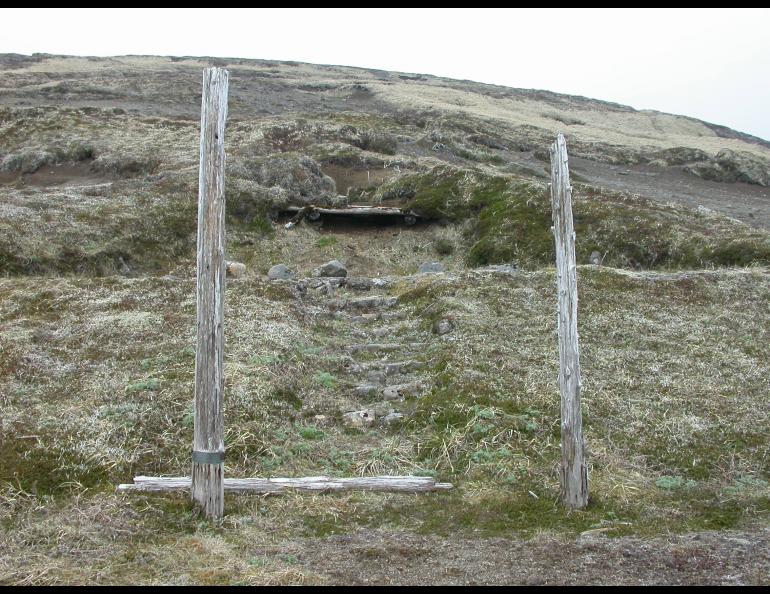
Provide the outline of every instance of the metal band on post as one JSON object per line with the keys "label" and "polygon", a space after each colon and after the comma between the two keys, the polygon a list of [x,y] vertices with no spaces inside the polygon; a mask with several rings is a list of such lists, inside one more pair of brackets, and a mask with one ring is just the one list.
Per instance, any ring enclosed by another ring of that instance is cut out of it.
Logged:
{"label": "metal band on post", "polygon": [[205,464],[219,464],[224,462],[225,455],[225,451],[209,452],[193,450],[192,455],[192,460],[194,463]]}

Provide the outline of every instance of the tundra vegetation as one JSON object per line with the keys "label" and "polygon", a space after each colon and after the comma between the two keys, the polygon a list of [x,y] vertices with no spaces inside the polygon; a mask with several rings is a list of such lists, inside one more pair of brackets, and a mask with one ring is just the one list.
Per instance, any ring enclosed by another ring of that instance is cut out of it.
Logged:
{"label": "tundra vegetation", "polygon": [[[557,548],[598,533],[609,556],[640,541],[659,544],[663,574],[615,574],[609,569],[553,577],[554,581],[721,581],[714,553],[675,539],[694,532],[765,544],[770,503],[767,394],[770,371],[770,216],[766,193],[770,150],[766,142],[709,124],[580,98],[393,73],[275,62],[229,61],[231,101],[227,132],[227,259],[246,264],[246,274],[228,281],[226,296],[226,476],[429,474],[455,485],[453,491],[414,495],[361,492],[329,495],[227,496],[224,523],[214,527],[199,517],[185,494],[119,496],[114,487],[138,474],[180,476],[190,472],[195,331],[195,250],[200,72],[207,59],[120,58],[117,72],[108,59],[4,56],[0,95],[0,551],[0,584],[104,583],[306,584],[417,581],[537,581],[537,560],[530,573],[500,551],[525,546],[558,564]],[[557,129],[564,131],[573,156],[584,418],[591,500],[586,511],[568,511],[558,504],[559,418],[553,241],[544,154]],[[429,218],[412,227],[324,220],[284,229],[283,207],[308,204],[394,204]],[[351,371],[407,359],[416,384],[391,403],[363,390]],[[332,258],[344,262],[351,278],[381,279],[363,294],[352,283],[298,289],[297,283]],[[770,568],[761,558],[732,569],[742,583],[768,583]],[[366,296],[382,297],[388,310],[343,317]],[[375,411],[377,422],[357,428],[345,422],[344,413],[364,408]],[[287,263],[296,280],[271,281],[264,275],[275,263]],[[393,354],[350,350],[366,342],[401,345]],[[415,274],[422,262],[442,263],[445,274]],[[348,564],[332,559],[347,542],[354,556]],[[499,561],[491,574],[479,566],[484,553]],[[444,546],[452,548],[454,563],[438,559]],[[393,410],[404,416],[381,422]],[[588,264],[596,251],[603,265]]]}

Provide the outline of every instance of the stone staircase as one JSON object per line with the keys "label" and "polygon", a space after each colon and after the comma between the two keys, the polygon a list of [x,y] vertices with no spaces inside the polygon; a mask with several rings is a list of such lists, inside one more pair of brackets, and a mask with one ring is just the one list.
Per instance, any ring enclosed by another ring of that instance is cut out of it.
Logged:
{"label": "stone staircase", "polygon": [[322,370],[341,376],[339,389],[345,391],[347,409],[338,411],[347,426],[363,430],[385,427],[404,419],[410,413],[408,402],[430,391],[433,382],[430,372],[430,346],[441,339],[429,329],[425,329],[418,319],[413,318],[409,305],[402,304],[393,293],[396,286],[403,284],[407,277],[372,278],[359,277],[337,278],[311,278],[294,281],[294,294],[301,303],[304,314],[311,319],[337,320],[339,330],[336,334],[340,341],[331,347],[330,360],[337,362],[335,367]]}

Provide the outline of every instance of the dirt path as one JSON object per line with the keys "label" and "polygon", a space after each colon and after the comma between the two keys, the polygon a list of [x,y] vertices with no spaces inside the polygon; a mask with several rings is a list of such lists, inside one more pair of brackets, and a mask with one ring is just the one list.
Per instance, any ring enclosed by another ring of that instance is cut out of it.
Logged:
{"label": "dirt path", "polygon": [[645,165],[613,165],[592,161],[577,157],[570,157],[570,163],[574,171],[590,184],[602,186],[611,190],[631,192],[653,200],[664,202],[678,202],[694,208],[702,206],[739,220],[755,228],[770,229],[770,188],[742,183],[722,183],[707,181],[675,168],[661,168]]}
{"label": "dirt path", "polygon": [[292,543],[283,552],[295,554],[303,573],[316,576],[326,583],[354,585],[471,585],[475,584],[580,585],[664,585],[765,585],[770,583],[770,528],[752,532],[709,532],[645,539],[634,537],[609,538],[600,534],[584,535],[574,541],[542,536],[526,541],[501,539],[453,539],[378,531],[361,531],[355,534],[334,536],[318,540],[305,540]]}

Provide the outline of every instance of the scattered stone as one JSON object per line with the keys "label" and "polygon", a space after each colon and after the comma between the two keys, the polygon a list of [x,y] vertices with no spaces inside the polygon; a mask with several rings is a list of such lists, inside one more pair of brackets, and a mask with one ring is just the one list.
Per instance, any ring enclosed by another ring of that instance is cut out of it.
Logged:
{"label": "scattered stone", "polygon": [[118,261],[119,267],[118,269],[121,275],[128,275],[130,272],[131,268],[127,265],[122,256],[118,256]]}
{"label": "scattered stone", "polygon": [[385,416],[382,420],[383,425],[391,425],[396,423],[400,421],[404,418],[404,414],[397,412],[392,412]]}
{"label": "scattered stone", "polygon": [[364,277],[347,277],[345,280],[345,286],[349,289],[359,291],[367,291],[371,290],[374,285],[372,279]]}
{"label": "scattered stone", "polygon": [[400,350],[406,346],[409,346],[399,343],[370,343],[368,344],[361,344],[348,346],[351,352],[365,352],[382,351],[387,352]]}
{"label": "scattered stone", "polygon": [[370,384],[364,384],[354,388],[354,394],[358,397],[366,397],[371,395],[375,393],[379,390],[379,386]]}
{"label": "scattered stone", "polygon": [[590,255],[589,259],[589,263],[597,266],[601,265],[603,259],[599,251],[593,251]]}
{"label": "scattered stone", "polygon": [[392,298],[376,297],[365,297],[363,298],[348,300],[348,306],[356,309],[363,310],[386,309],[394,306],[397,302],[397,298],[393,297]]}
{"label": "scattered stone", "polygon": [[365,428],[371,426],[375,420],[375,414],[373,410],[369,409],[363,409],[365,410],[354,411],[343,414],[343,420],[347,426],[354,428]]}
{"label": "scattered stone", "polygon": [[383,312],[379,315],[379,319],[384,321],[391,320],[405,320],[408,316],[407,312],[403,310],[399,311],[389,312]]}
{"label": "scattered stone", "polygon": [[433,329],[434,333],[440,336],[450,333],[454,328],[454,323],[451,319],[447,318],[443,318],[438,320],[434,323]]}
{"label": "scattered stone", "polygon": [[335,289],[338,288],[339,285],[334,284],[330,282],[326,282],[323,286],[328,297],[333,297]]}
{"label": "scattered stone", "polygon": [[293,278],[294,274],[285,264],[278,264],[271,267],[268,272],[268,277],[272,280],[285,280]]}
{"label": "scattered stone", "polygon": [[325,287],[331,287],[335,289],[342,287],[345,283],[345,279],[341,277],[325,277],[321,284]]}
{"label": "scattered stone", "polygon": [[379,328],[372,330],[372,335],[377,338],[381,338],[386,336],[392,333],[393,331],[391,328],[387,327],[381,327],[383,328]]}
{"label": "scattered stone", "polygon": [[384,385],[386,381],[386,374],[381,371],[368,371],[366,378],[368,382],[375,384]]}
{"label": "scattered stone", "polygon": [[313,275],[319,277],[347,277],[347,270],[344,265],[338,260],[333,260],[326,263],[320,267],[314,270]]}
{"label": "scattered stone", "polygon": [[419,368],[419,364],[415,361],[403,361],[405,362],[387,363],[386,362],[384,370],[386,375],[390,376],[409,373],[409,372]]}
{"label": "scattered stone", "polygon": [[382,391],[382,397],[386,400],[400,400],[409,396],[416,396],[420,394],[422,390],[422,386],[420,384],[412,383],[408,383],[404,384],[394,385],[386,387]]}
{"label": "scattered stone", "polygon": [[307,295],[307,283],[304,281],[299,281],[293,286],[292,291],[294,297],[301,300]]}
{"label": "scattered stone", "polygon": [[431,273],[440,273],[445,272],[445,268],[443,264],[439,262],[428,262],[421,264],[418,270],[418,274]]}
{"label": "scattered stone", "polygon": [[327,307],[332,311],[337,312],[343,310],[347,307],[347,300],[343,299],[333,299],[327,302]]}
{"label": "scattered stone", "polygon": [[234,262],[226,261],[226,276],[232,278],[241,278],[245,275],[246,269],[245,263]]}

